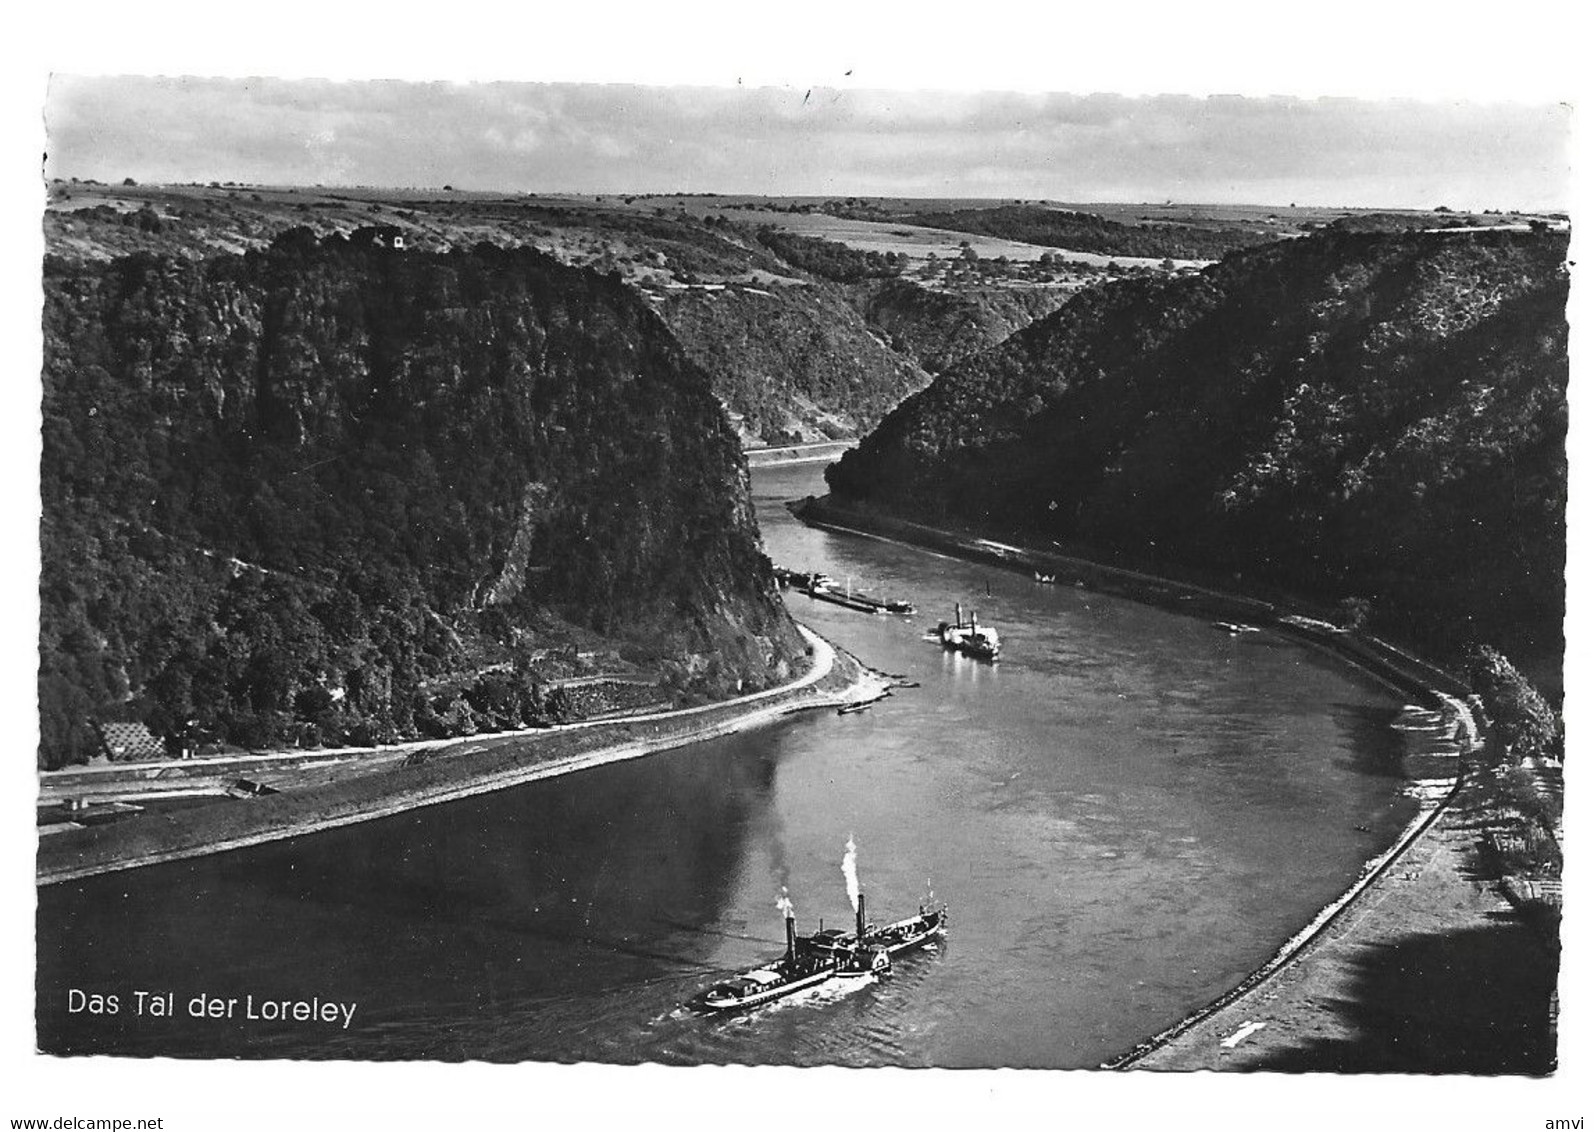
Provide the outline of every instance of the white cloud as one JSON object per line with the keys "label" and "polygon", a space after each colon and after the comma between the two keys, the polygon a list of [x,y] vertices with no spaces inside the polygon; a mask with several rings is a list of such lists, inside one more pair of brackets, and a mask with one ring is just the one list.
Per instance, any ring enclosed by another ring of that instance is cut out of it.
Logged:
{"label": "white cloud", "polygon": [[474,188],[805,193],[980,195],[1020,197],[1280,201],[1281,186],[1303,204],[1429,205],[1438,183],[1454,205],[1565,206],[1569,115],[1561,106],[1379,100],[1044,94],[1040,93],[854,90],[831,86],[746,88],[122,78],[68,78],[49,89],[50,174],[168,180],[341,181],[415,186],[443,180]]}

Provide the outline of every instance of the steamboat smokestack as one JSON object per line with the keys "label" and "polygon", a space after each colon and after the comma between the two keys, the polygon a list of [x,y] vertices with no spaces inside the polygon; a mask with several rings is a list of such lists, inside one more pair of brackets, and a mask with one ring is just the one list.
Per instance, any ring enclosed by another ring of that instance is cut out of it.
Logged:
{"label": "steamboat smokestack", "polygon": [[863,945],[865,933],[865,905],[864,894],[861,889],[858,896],[856,916],[857,942],[860,947]]}
{"label": "steamboat smokestack", "polygon": [[784,887],[781,896],[777,903],[777,909],[783,913],[785,920],[787,943],[786,959],[788,963],[794,962],[796,952],[795,935],[794,908],[789,898],[787,891]]}
{"label": "steamboat smokestack", "polygon": [[962,625],[961,612],[961,602],[955,604],[955,625],[960,627]]}

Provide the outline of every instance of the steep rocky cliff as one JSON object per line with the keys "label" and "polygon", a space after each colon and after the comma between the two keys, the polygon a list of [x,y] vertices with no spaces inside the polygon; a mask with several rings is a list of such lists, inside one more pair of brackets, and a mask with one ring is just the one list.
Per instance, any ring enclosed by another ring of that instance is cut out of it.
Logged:
{"label": "steep rocky cliff", "polygon": [[195,262],[136,255],[105,264],[46,264],[40,687],[44,761],[55,764],[87,753],[87,718],[140,718],[177,742],[356,742],[511,725],[545,716],[547,674],[584,652],[662,675],[685,695],[759,685],[785,675],[803,647],[778,601],[757,537],[737,442],[699,369],[645,303],[616,278],[561,266],[538,252],[489,247],[433,256],[295,230],[265,250]]}
{"label": "steep rocky cliff", "polygon": [[1479,638],[1537,657],[1558,658],[1563,601],[1567,352],[1565,234],[1503,231],[1490,233],[1374,234],[1326,233],[1232,255],[1195,278],[1127,281],[1088,292],[997,348],[956,368],[904,404],[829,474],[833,491],[914,515],[972,521],[1080,544],[1140,564],[1192,566],[1269,582],[1328,600],[1365,598],[1380,625],[1409,632],[1445,650]]}

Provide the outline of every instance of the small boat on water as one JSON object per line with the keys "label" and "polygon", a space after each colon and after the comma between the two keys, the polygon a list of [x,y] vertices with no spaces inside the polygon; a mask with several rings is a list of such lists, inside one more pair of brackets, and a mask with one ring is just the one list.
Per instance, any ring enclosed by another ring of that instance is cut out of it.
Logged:
{"label": "small boat on water", "polygon": [[935,907],[921,905],[917,914],[869,931],[865,936],[865,945],[882,947],[890,955],[922,947],[934,940],[945,936],[948,922],[948,914],[946,904]]}
{"label": "small boat on water", "polygon": [[855,844],[849,839],[842,867],[856,912],[856,930],[852,935],[838,929],[822,929],[808,937],[797,936],[792,905],[784,890],[776,906],[784,913],[787,944],[784,956],[709,987],[688,1002],[687,1008],[700,1014],[722,1014],[756,1007],[834,979],[884,978],[890,974],[893,954],[928,945],[932,940],[946,936],[947,905],[934,903],[933,896],[921,903],[917,914],[880,927],[867,923],[863,891],[857,881]]}
{"label": "small boat on water", "polygon": [[702,1013],[725,1013],[759,1006],[829,980],[837,974],[835,959],[814,958],[795,967],[784,959],[749,971],[736,978],[716,984],[692,1000],[689,1008]]}
{"label": "small boat on water", "polygon": [[1258,627],[1245,624],[1222,621],[1214,621],[1213,627],[1234,635],[1259,632]]}
{"label": "small boat on water", "polygon": [[917,914],[877,927],[864,921],[863,896],[860,892],[858,915],[859,926],[855,933],[846,933],[836,928],[824,929],[800,942],[803,946],[817,953],[831,953],[840,956],[853,956],[859,951],[857,940],[862,937],[865,952],[880,951],[889,957],[918,948],[945,936],[948,922],[947,905],[921,905]]}
{"label": "small boat on water", "polygon": [[799,946],[792,904],[784,892],[777,906],[785,915],[787,945],[786,954],[779,959],[745,972],[739,976],[715,984],[692,999],[687,1008],[699,1013],[720,1014],[756,1007],[820,984],[836,976],[841,962],[837,956]]}
{"label": "small boat on water", "polygon": [[856,918],[855,931],[849,934],[837,928],[824,929],[800,941],[799,950],[812,954],[834,956],[838,966],[838,976],[890,973],[892,955],[928,944],[931,940],[945,935],[947,920],[946,904],[935,904],[932,893],[920,906],[917,914],[880,927],[868,923],[865,911],[865,894],[858,880],[856,844],[850,836],[841,865]]}
{"label": "small boat on water", "polygon": [[1046,574],[1036,571],[1034,574],[1034,579],[1037,583],[1049,585],[1056,583],[1056,574]]}
{"label": "small boat on water", "polygon": [[934,633],[944,647],[978,659],[994,661],[1000,652],[1000,639],[994,627],[980,625],[977,620],[977,613],[971,610],[969,622],[963,622],[960,604],[955,607],[955,619],[953,623],[941,622]]}

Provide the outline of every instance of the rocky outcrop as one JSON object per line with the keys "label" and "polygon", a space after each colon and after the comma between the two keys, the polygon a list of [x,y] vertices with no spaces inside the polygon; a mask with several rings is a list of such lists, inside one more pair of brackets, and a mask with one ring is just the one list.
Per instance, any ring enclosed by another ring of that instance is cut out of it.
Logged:
{"label": "rocky outcrop", "polygon": [[46,266],[40,689],[46,763],[82,757],[89,716],[136,716],[179,743],[201,738],[247,745],[376,740],[516,724],[541,710],[539,664],[601,647],[669,674],[683,695],[762,685],[803,653],[759,546],[738,445],[701,371],[637,295],[617,278],[560,266],[539,252],[483,247],[444,255],[409,253],[297,230],[264,251],[194,262],[135,255],[104,264]]}

